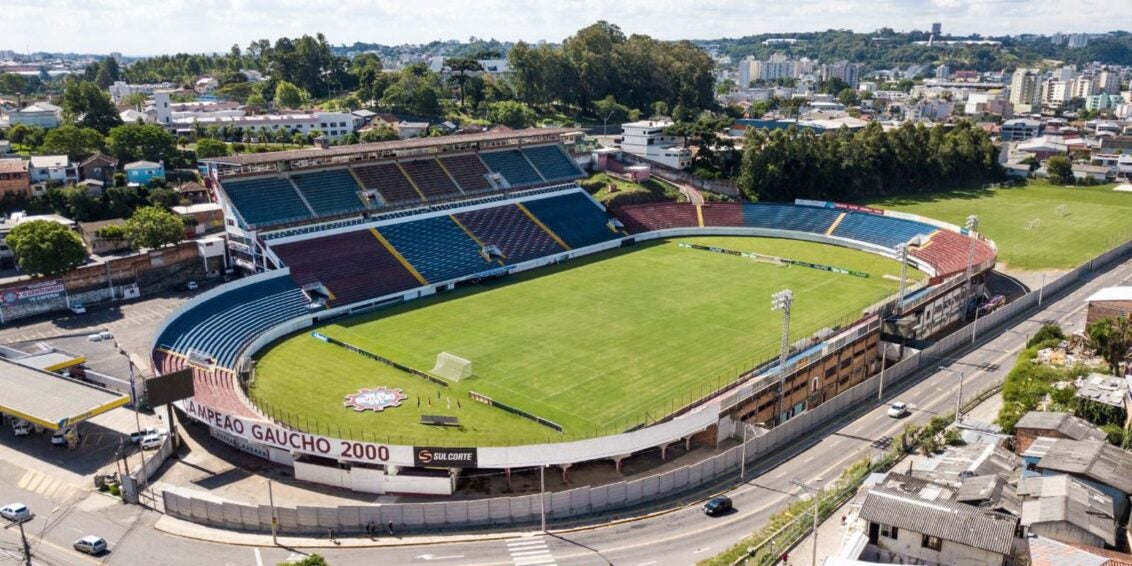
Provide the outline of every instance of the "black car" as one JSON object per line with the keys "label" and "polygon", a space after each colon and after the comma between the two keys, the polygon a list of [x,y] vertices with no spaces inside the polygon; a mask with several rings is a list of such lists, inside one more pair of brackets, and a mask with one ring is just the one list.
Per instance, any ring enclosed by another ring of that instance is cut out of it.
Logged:
{"label": "black car", "polygon": [[727,496],[718,496],[711,499],[703,505],[703,509],[704,513],[709,516],[715,516],[720,515],[729,511],[733,508],[732,501]]}

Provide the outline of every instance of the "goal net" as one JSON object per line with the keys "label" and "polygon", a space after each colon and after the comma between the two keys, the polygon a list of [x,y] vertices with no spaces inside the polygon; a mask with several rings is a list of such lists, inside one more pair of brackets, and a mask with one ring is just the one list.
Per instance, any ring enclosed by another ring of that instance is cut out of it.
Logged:
{"label": "goal net", "polygon": [[471,361],[446,352],[442,352],[437,355],[436,364],[429,372],[433,375],[447,379],[451,381],[458,381],[472,376],[472,365]]}

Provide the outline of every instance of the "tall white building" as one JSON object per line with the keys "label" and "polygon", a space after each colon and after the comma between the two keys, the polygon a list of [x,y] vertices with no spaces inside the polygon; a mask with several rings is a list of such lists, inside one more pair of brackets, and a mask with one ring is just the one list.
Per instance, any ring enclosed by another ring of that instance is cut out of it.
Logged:
{"label": "tall white building", "polygon": [[1056,78],[1050,78],[1043,82],[1042,86],[1041,101],[1043,106],[1054,108],[1058,108],[1068,100],[1071,89],[1072,83],[1067,82]]}
{"label": "tall white building", "polygon": [[1120,81],[1119,73],[1105,69],[1095,76],[1094,92],[1098,94],[1115,94],[1119,93]]}
{"label": "tall white building", "polygon": [[843,60],[837,63],[822,66],[821,73],[821,78],[823,82],[836,78],[840,79],[849,85],[850,88],[856,89],[859,84],[860,65]]}
{"label": "tall white building", "polygon": [[1068,41],[1068,48],[1082,48],[1087,46],[1089,37],[1088,38],[1088,34],[1082,33],[1075,34],[1070,34]]}
{"label": "tall white building", "polygon": [[1070,98],[1086,98],[1094,93],[1094,82],[1092,77],[1087,75],[1082,75],[1073,80],[1071,87]]}
{"label": "tall white building", "polygon": [[1014,106],[1015,113],[1026,113],[1034,111],[1039,107],[1041,100],[1041,85],[1038,73],[1032,69],[1019,68],[1014,72],[1011,83],[1009,100]]}
{"label": "tall white building", "polygon": [[690,166],[692,158],[690,150],[680,145],[676,137],[664,133],[665,128],[672,125],[671,121],[663,120],[655,121],[647,120],[622,124],[622,140],[620,147],[625,152],[672,167],[682,169]]}

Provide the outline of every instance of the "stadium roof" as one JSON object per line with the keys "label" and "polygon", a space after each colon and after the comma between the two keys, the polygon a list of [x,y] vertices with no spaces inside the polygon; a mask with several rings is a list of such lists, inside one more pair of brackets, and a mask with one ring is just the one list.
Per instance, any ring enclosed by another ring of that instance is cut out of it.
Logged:
{"label": "stadium roof", "polygon": [[309,158],[338,156],[385,150],[401,150],[461,143],[471,143],[498,140],[520,138],[532,136],[563,135],[582,131],[574,128],[529,128],[518,130],[498,131],[438,137],[418,138],[333,147],[326,149],[304,149],[202,159],[201,161],[235,165],[245,165],[269,163]]}
{"label": "stadium roof", "polygon": [[0,358],[0,412],[54,430],[79,422],[128,403],[130,397],[86,383],[20,365]]}

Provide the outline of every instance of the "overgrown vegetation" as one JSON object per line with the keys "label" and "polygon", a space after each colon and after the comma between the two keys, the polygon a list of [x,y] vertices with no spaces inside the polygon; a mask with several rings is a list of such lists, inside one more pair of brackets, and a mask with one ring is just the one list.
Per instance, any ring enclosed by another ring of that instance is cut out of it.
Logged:
{"label": "overgrown vegetation", "polygon": [[[1080,366],[1060,368],[1039,363],[1036,358],[1039,350],[1055,346],[1065,338],[1060,328],[1046,328],[1057,326],[1047,324],[1038,332],[1044,336],[1040,341],[1037,334],[1027,343],[1027,347],[1019,354],[1014,366],[1005,378],[1002,388],[1003,403],[996,421],[1006,434],[1012,434],[1016,423],[1026,413],[1036,409],[1048,397],[1048,410],[1074,412],[1076,405],[1074,398],[1076,389],[1071,385],[1074,379],[1087,373],[1087,368]],[[1060,383],[1061,387],[1054,386]]]}
{"label": "overgrown vegetation", "polygon": [[596,173],[578,183],[607,207],[617,207],[632,204],[651,202],[685,202],[686,198],[677,188],[669,183],[652,179],[639,183],[626,180],[604,173]]}

